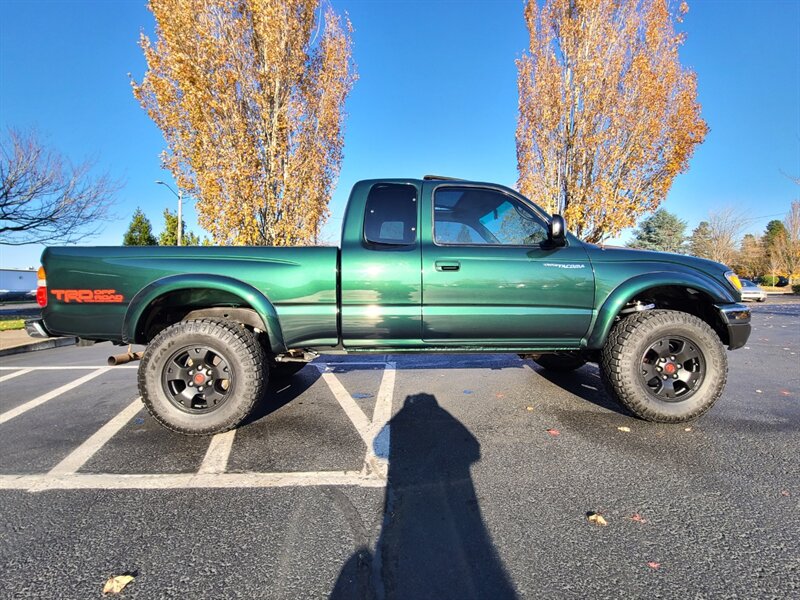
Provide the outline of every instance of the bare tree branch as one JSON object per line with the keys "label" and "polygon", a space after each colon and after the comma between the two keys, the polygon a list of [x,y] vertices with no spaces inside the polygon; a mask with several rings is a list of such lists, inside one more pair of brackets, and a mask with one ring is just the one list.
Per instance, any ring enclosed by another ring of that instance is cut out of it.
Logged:
{"label": "bare tree branch", "polygon": [[41,243],[57,244],[74,243],[97,233],[103,220],[108,219],[108,211],[121,185],[105,174],[96,177],[91,173],[95,163],[88,161],[73,165],[56,152],[45,148],[32,132],[23,133],[9,128],[0,143],[0,243],[7,245],[21,245]]}

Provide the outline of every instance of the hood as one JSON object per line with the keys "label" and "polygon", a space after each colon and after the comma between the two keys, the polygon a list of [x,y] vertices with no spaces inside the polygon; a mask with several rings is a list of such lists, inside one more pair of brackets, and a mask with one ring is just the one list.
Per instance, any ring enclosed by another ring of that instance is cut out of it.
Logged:
{"label": "hood", "polygon": [[586,248],[593,262],[662,262],[690,267],[724,280],[724,273],[731,270],[728,266],[711,260],[680,254],[612,246],[606,246],[602,247],[594,244],[585,243]]}

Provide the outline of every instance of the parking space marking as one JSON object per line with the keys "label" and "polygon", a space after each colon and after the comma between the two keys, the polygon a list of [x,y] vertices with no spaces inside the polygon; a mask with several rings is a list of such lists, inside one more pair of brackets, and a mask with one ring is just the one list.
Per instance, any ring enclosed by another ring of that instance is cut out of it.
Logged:
{"label": "parking space marking", "polygon": [[[11,366],[0,366],[0,371],[9,371],[23,368],[32,371],[45,371],[78,370],[86,370],[109,369],[109,365],[94,365],[90,366]],[[139,366],[123,365],[113,367],[114,370],[124,370],[129,369],[134,370],[138,369]]]}
{"label": "parking space marking", "polygon": [[30,492],[54,490],[107,489],[111,490],[130,489],[143,489],[154,490],[200,488],[260,488],[338,486],[384,487],[386,482],[382,478],[353,471],[330,471],[328,472],[247,473],[122,474],[106,474],[78,473],[62,475],[37,474],[31,475],[0,475],[0,490],[26,490]]}
{"label": "parking space marking", "polygon": [[0,377],[0,383],[1,383],[14,378],[28,373],[34,369],[26,368]]}
{"label": "parking space marking", "polygon": [[322,377],[347,416],[353,424],[359,435],[369,448],[372,441],[369,436],[370,422],[362,410],[334,374],[324,370],[323,365],[319,365]]}
{"label": "parking space marking", "polygon": [[205,456],[198,470],[197,474],[219,474],[225,472],[236,432],[236,428],[232,430],[216,435],[212,438]]}
{"label": "parking space marking", "polygon": [[30,410],[79,386],[107,372],[112,367],[101,367],[94,371],[56,389],[51,391],[15,408],[0,414],[0,425]]}
{"label": "parking space marking", "polygon": [[49,471],[47,475],[67,475],[76,473],[79,469],[137,414],[143,409],[141,398],[137,397],[124,409],[103,426],[75,450]]}
{"label": "parking space marking", "polygon": [[365,458],[365,471],[371,473],[385,480],[388,474],[388,463],[390,447],[390,428],[388,424],[392,414],[392,404],[396,374],[395,363],[386,363],[378,393],[375,407],[373,413],[373,418],[368,433],[369,442],[367,448],[367,454]]}
{"label": "parking space marking", "polygon": [[[385,487],[387,478],[390,436],[388,423],[391,418],[396,371],[395,363],[373,362],[316,364],[322,377],[366,445],[364,461],[361,471],[326,471],[269,473],[257,472],[235,473],[225,472],[236,434],[235,430],[213,436],[197,473],[156,474],[128,474],[78,473],[79,469],[88,461],[142,409],[141,399],[137,398],[47,473],[33,474],[0,474],[0,489],[26,490],[32,492],[51,490],[106,489],[243,488],[338,486]],[[371,421],[336,376],[331,371],[331,367],[368,366],[384,367]],[[92,367],[92,372],[72,382],[0,415],[1,424],[112,369],[112,367]],[[41,367],[48,370],[65,369],[61,367]],[[29,370],[40,370],[34,366]]]}

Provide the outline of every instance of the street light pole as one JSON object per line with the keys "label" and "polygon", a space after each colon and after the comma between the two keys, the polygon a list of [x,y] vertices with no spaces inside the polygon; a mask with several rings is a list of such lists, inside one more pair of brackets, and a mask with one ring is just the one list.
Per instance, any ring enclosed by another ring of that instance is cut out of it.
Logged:
{"label": "street light pole", "polygon": [[174,189],[165,182],[160,180],[156,180],[155,183],[167,187],[178,199],[177,222],[177,246],[182,246],[182,189],[179,189],[179,192],[176,193]]}

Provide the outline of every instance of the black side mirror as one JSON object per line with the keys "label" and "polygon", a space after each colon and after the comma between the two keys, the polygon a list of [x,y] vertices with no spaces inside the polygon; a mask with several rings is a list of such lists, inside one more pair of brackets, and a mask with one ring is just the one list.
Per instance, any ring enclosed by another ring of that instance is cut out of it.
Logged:
{"label": "black side mirror", "polygon": [[548,234],[550,246],[561,247],[566,245],[566,224],[564,219],[561,215],[555,214],[550,221]]}

